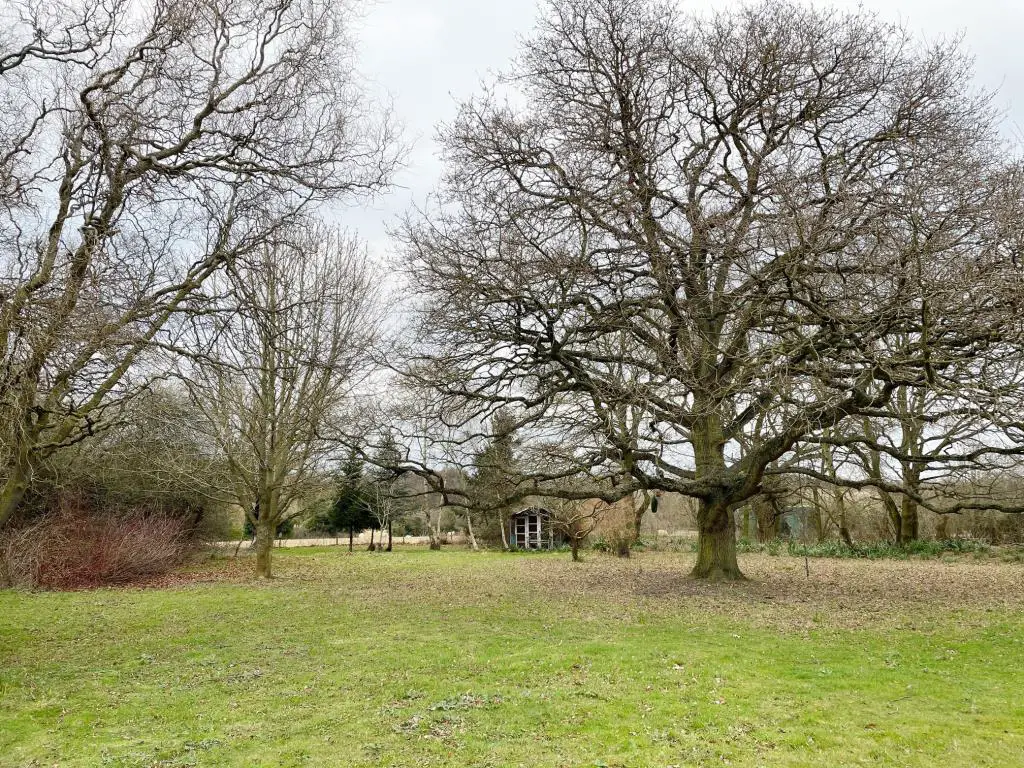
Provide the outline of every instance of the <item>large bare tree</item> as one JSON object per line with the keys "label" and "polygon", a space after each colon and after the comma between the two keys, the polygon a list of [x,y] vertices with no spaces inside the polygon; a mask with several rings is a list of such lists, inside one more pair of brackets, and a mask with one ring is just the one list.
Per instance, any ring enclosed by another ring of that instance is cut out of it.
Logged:
{"label": "large bare tree", "polygon": [[197,410],[202,414],[200,429],[207,433],[227,466],[222,498],[240,506],[254,527],[257,575],[271,577],[271,550],[277,525],[303,511],[302,504],[321,491],[341,435],[340,425],[356,387],[362,382],[380,325],[379,279],[358,241],[320,225],[311,225],[243,260],[234,261],[225,276],[214,283],[223,289],[214,311],[198,319],[199,338],[192,348],[203,353],[189,358],[183,379],[189,384]]}
{"label": "large bare tree", "polygon": [[348,4],[315,0],[114,0],[61,2],[8,0],[0,9],[4,30],[0,38],[0,359],[0,525],[17,509],[36,467],[52,453],[108,426],[112,411],[147,385],[156,367],[148,358],[154,348],[175,346],[172,331],[202,284],[227,262],[258,252],[264,242],[304,209],[321,201],[381,189],[396,161],[387,119],[376,119],[353,74]]}
{"label": "large bare tree", "polygon": [[[552,0],[512,70],[484,95],[463,104],[456,120],[440,129],[447,169],[434,206],[406,226],[410,283],[419,291],[418,346],[410,351],[409,382],[434,389],[439,407],[479,419],[486,411],[515,405],[542,431],[559,424],[584,438],[533,477],[550,490],[555,478],[577,473],[615,481],[592,484],[592,495],[610,501],[644,490],[674,491],[699,500],[697,578],[740,578],[730,509],[761,492],[763,477],[806,438],[863,413],[878,413],[898,391],[944,377],[953,383],[1019,331],[1020,275],[1012,258],[1020,226],[1003,208],[1017,177],[987,94],[976,92],[968,59],[953,43],[918,44],[904,31],[860,10],[852,14],[769,1],[706,16],[680,14],[672,4],[635,0]],[[589,493],[574,483],[565,495]]]}

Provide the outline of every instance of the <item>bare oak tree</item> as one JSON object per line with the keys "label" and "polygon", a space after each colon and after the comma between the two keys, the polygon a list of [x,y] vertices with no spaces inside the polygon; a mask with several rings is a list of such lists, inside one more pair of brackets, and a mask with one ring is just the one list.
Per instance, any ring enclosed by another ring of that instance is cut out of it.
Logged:
{"label": "bare oak tree", "polygon": [[[922,45],[874,17],[769,1],[707,16],[679,14],[672,5],[639,0],[553,0],[511,72],[484,95],[463,104],[457,120],[441,129],[447,169],[434,207],[405,227],[411,285],[419,291],[418,346],[410,352],[407,380],[440,393],[435,402],[473,415],[512,405],[531,415],[539,431],[557,425],[589,438],[551,461],[533,480],[549,489],[558,477],[591,476],[593,496],[610,502],[645,489],[679,493],[699,500],[697,578],[739,579],[731,508],[761,493],[765,472],[797,448],[803,438],[885,408],[896,392],[945,376],[951,384],[1019,331],[1020,275],[1012,259],[1020,224],[1000,214],[1002,199],[1015,174],[987,94],[975,92],[968,60],[953,43]],[[760,432],[739,450],[754,421]],[[566,483],[567,497],[590,493]]]}
{"label": "bare oak tree", "polygon": [[347,4],[313,0],[114,0],[62,2],[13,0],[2,7],[4,32],[0,38],[0,100],[5,112],[0,132],[0,525],[17,509],[35,468],[54,452],[106,427],[117,407],[145,387],[158,367],[150,358],[155,348],[176,346],[173,331],[204,281],[229,261],[258,252],[264,241],[306,208],[321,201],[376,190],[386,183],[395,161],[388,121],[376,119],[353,75]]}

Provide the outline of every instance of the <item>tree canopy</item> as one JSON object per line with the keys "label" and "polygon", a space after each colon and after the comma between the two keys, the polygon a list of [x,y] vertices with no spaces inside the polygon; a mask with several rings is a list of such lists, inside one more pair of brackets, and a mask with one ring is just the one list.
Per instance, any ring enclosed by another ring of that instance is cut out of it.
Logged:
{"label": "tree canopy", "polygon": [[580,473],[617,480],[592,492],[609,500],[647,489],[677,492],[700,500],[697,577],[739,578],[730,508],[760,492],[765,473],[808,438],[857,416],[882,414],[899,388],[930,387],[953,393],[996,365],[1020,334],[1021,274],[1013,257],[1020,242],[1021,168],[1000,137],[989,95],[974,89],[969,60],[953,42],[925,45],[863,10],[850,13],[769,1],[703,16],[649,0],[553,0],[512,68],[481,96],[463,102],[457,118],[440,130],[446,166],[435,207],[410,220],[404,230],[410,281],[421,298],[409,380],[432,388],[448,413],[459,406],[474,417],[514,405],[539,429],[573,436],[573,450],[554,452],[537,482]]}

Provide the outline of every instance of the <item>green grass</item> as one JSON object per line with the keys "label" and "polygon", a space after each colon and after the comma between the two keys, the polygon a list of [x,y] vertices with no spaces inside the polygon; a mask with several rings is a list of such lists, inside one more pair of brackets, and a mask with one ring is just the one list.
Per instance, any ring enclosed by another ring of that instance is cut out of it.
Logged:
{"label": "green grass", "polygon": [[[1012,591],[1024,574],[1019,564],[954,565],[898,563],[865,596],[863,580],[847,594],[833,584],[857,581],[862,570],[814,579],[791,559],[748,555],[743,565],[758,581],[737,585],[695,585],[684,578],[689,556],[650,552],[627,562],[595,554],[575,566],[563,555],[511,556],[487,553],[411,551],[347,556],[341,549],[274,551],[281,577],[271,582],[201,583],[166,589],[42,593],[0,592],[0,766],[427,766],[1024,766],[1024,611]],[[886,597],[912,567],[938,585],[899,602]],[[837,561],[837,568],[884,567],[876,563]],[[1003,587],[997,601],[983,585],[990,580]],[[963,592],[979,580],[976,595]]]}

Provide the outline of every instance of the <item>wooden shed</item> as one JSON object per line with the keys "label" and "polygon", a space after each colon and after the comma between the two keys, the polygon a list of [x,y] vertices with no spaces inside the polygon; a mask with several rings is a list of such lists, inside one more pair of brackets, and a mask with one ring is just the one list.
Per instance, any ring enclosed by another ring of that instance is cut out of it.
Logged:
{"label": "wooden shed", "polygon": [[552,549],[555,544],[555,537],[551,519],[551,513],[547,510],[540,507],[531,507],[512,514],[509,519],[509,544],[515,549]]}

